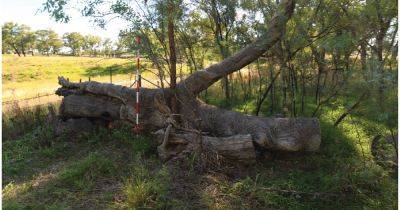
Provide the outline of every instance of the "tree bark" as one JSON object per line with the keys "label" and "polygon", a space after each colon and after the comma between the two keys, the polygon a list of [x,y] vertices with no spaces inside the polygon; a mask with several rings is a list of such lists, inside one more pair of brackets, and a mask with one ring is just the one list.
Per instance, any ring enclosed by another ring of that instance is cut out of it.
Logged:
{"label": "tree bark", "polygon": [[367,66],[367,50],[366,46],[367,44],[365,40],[361,40],[360,46],[361,48],[361,68],[365,79],[369,78],[368,77]]}
{"label": "tree bark", "polygon": [[283,33],[286,23],[291,17],[294,7],[294,1],[286,0],[281,3],[278,10],[270,22],[267,32],[261,36],[252,43],[242,49],[238,52],[222,61],[207,68],[196,72],[192,74],[185,80],[177,85],[181,89],[183,85],[187,90],[196,95],[227,75],[241,69],[257,59],[277,42]]}
{"label": "tree bark", "polygon": [[[228,157],[233,151],[246,153],[245,157],[256,157],[249,154],[257,148],[262,149],[288,151],[314,151],[318,150],[321,140],[320,130],[318,120],[314,118],[269,118],[247,115],[222,109],[206,104],[196,97],[199,93],[220,79],[240,69],[255,60],[276,43],[294,9],[294,1],[284,0],[281,4],[265,35],[232,56],[203,70],[194,73],[178,84],[175,92],[171,88],[161,89],[152,89],[142,88],[140,92],[141,112],[139,118],[145,132],[153,133],[167,127],[173,127],[175,131],[170,135],[172,136],[178,133],[195,133],[203,139],[209,139],[215,137],[205,150],[216,150]],[[129,122],[134,122],[136,114],[134,109],[135,99],[135,91],[127,87],[105,83],[91,82],[74,83],[60,77],[58,83],[62,86],[55,92],[59,95],[64,96],[60,109],[60,115],[64,118],[84,118],[109,121],[120,120],[125,120]],[[179,124],[174,120],[174,116],[166,102],[175,96],[180,105],[179,114]],[[183,145],[184,148],[173,150],[174,154],[195,150],[199,144],[196,138],[185,138],[189,143]],[[252,144],[248,143],[250,137]]]}
{"label": "tree bark", "polygon": [[17,53],[20,58],[21,54],[18,49],[15,45],[12,45],[12,47],[13,47],[15,52]]}
{"label": "tree bark", "polygon": [[[176,56],[175,37],[174,20],[173,16],[174,10],[174,4],[171,0],[169,3],[169,11],[170,9],[168,16],[168,29],[169,49],[170,53],[169,57],[170,69],[170,87],[173,92],[175,92],[176,86],[176,63],[177,61]],[[177,101],[175,97],[172,97],[170,102],[171,104],[171,108],[173,113],[178,113],[178,105]]]}
{"label": "tree bark", "polygon": [[[215,41],[219,48],[219,49],[222,59],[226,59],[229,55],[229,51],[226,45],[226,43],[223,44],[224,38],[222,32],[222,19],[218,10],[217,5],[215,0],[211,0],[211,15],[213,19],[215,26],[214,35]],[[231,93],[230,94],[229,80],[228,76],[226,76],[222,78],[222,88],[224,92],[225,96],[226,103],[229,104],[230,97]],[[225,41],[227,41],[228,37],[225,37]]]}
{"label": "tree bark", "polygon": [[262,96],[258,102],[256,108],[256,116],[258,116],[261,108],[262,104],[268,95],[268,94],[272,88],[274,84],[277,77],[279,76],[280,72],[279,70],[272,79],[272,80],[267,88],[264,92]]}
{"label": "tree bark", "polygon": [[311,46],[312,52],[318,67],[317,78],[316,88],[315,95],[315,100],[316,104],[319,104],[320,100],[321,88],[321,77],[323,73],[326,73],[325,53],[325,51],[323,48],[320,53],[314,46]]}

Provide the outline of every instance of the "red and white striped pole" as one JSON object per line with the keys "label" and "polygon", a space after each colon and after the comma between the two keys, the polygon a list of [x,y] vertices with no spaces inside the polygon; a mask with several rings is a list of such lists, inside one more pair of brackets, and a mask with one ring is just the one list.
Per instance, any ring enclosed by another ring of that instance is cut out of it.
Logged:
{"label": "red and white striped pole", "polygon": [[135,133],[138,134],[139,134],[142,128],[139,122],[140,106],[140,92],[141,84],[140,65],[140,54],[139,49],[140,43],[141,41],[139,36],[137,36],[136,39],[136,44],[138,45],[137,54],[137,59],[136,78],[135,77],[136,83],[136,101],[135,105],[136,119],[136,123],[133,128]]}

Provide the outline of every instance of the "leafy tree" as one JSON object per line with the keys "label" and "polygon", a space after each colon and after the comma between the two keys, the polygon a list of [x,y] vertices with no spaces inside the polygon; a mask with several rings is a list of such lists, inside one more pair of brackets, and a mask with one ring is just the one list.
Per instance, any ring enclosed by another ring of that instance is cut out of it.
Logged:
{"label": "leafy tree", "polygon": [[3,25],[2,30],[2,34],[3,38],[2,40],[2,44],[9,48],[13,49],[15,53],[17,53],[20,57],[22,53],[25,57],[26,56],[26,52],[30,50],[33,51],[33,48],[35,44],[35,35],[34,33],[30,31],[30,27],[25,25],[20,25],[16,23],[10,22],[8,22]]}
{"label": "leafy tree", "polygon": [[65,33],[63,37],[65,46],[70,48],[71,50],[72,55],[80,55],[81,51],[84,46],[85,42],[85,38],[80,33],[76,32],[71,32],[73,33]]}
{"label": "leafy tree", "polygon": [[50,29],[46,29],[44,30],[40,30],[36,31],[37,42],[37,46],[36,46],[38,51],[43,54],[50,55],[51,53],[56,54],[63,45],[63,42],[59,38],[57,33]]}
{"label": "leafy tree", "polygon": [[106,56],[111,56],[111,55],[113,51],[113,43],[111,39],[109,38],[107,38],[103,40],[102,44],[101,44],[103,49],[102,50],[103,54]]}
{"label": "leafy tree", "polygon": [[100,46],[101,42],[101,38],[98,36],[90,35],[88,35],[84,37],[84,48],[89,51],[90,55],[94,56],[96,53],[96,48],[98,48]]}
{"label": "leafy tree", "polygon": [[4,48],[8,48],[13,50],[14,52],[18,54],[18,56],[21,56],[20,50],[19,50],[17,37],[19,36],[18,26],[16,23],[10,22],[8,22],[4,24],[2,28],[2,45]]}
{"label": "leafy tree", "polygon": [[208,51],[213,47],[213,42],[214,38],[213,35],[209,29],[209,22],[208,18],[202,16],[202,14],[198,11],[191,11],[188,15],[184,16],[184,19],[180,22],[179,29],[179,35],[180,51],[186,58],[187,63],[190,69],[190,73],[204,68],[204,61]]}
{"label": "leafy tree", "polygon": [[[200,2],[200,7],[208,16],[210,20],[210,27],[214,35],[215,43],[219,50],[222,59],[229,57],[231,53],[229,48],[232,37],[232,31],[236,18],[236,10],[238,5],[238,1],[216,0],[204,0]],[[223,88],[225,93],[225,98],[228,103],[230,98],[231,93],[230,92],[229,81],[228,77],[224,77],[222,81]]]}
{"label": "leafy tree", "polygon": [[60,50],[64,45],[63,41],[58,37],[58,34],[54,34],[56,33],[52,34],[51,33],[50,40],[50,45],[52,49],[52,53],[54,54],[58,54]]}

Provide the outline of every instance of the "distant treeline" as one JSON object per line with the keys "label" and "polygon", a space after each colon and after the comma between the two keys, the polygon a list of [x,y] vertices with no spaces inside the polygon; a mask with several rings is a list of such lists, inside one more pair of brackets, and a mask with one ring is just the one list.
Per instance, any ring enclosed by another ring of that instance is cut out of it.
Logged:
{"label": "distant treeline", "polygon": [[37,54],[48,55],[57,55],[61,54],[65,55],[82,56],[101,56],[118,57],[127,52],[127,49],[123,42],[118,41],[114,43],[110,38],[102,39],[101,37],[93,35],[83,35],[77,32],[66,33],[61,36],[51,29],[45,29],[33,31],[29,26],[23,24],[19,24],[11,22],[7,22],[2,27],[2,54],[16,54],[19,56],[25,56],[28,54],[33,55]]}

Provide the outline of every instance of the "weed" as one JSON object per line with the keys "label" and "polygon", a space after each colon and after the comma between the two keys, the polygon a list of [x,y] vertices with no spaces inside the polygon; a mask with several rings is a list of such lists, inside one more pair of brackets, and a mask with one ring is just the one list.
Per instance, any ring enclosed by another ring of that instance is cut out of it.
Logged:
{"label": "weed", "polygon": [[149,172],[148,170],[143,167],[136,167],[133,172],[133,177],[127,182],[123,192],[126,197],[126,203],[129,208],[147,208],[151,207],[160,208],[164,208],[168,206],[168,201],[167,197],[168,189],[168,173],[165,167],[154,174]]}

